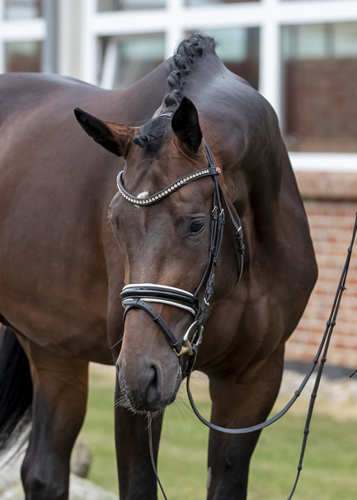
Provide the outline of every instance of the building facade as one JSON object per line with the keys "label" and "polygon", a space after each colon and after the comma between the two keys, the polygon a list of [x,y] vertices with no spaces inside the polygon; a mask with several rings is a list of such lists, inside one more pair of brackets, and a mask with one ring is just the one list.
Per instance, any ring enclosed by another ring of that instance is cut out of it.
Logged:
{"label": "building facade", "polygon": [[[246,79],[268,99],[277,112],[308,215],[320,270],[319,280],[303,319],[287,347],[287,354],[290,359],[311,360],[323,331],[343,264],[355,218],[357,192],[357,0],[52,0],[0,0],[0,71],[39,71],[54,72],[74,77],[108,88],[126,89],[172,54],[180,40],[197,31],[216,37],[218,44],[217,52],[228,68]],[[330,356],[331,363],[357,366],[357,335],[353,332],[357,314],[357,267],[352,260],[348,289],[344,297]]]}

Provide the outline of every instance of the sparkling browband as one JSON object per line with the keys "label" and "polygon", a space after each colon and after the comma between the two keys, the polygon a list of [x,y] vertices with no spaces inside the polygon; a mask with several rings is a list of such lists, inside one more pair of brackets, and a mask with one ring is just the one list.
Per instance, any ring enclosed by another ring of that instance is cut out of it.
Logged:
{"label": "sparkling browband", "polygon": [[217,175],[221,173],[221,169],[218,167],[208,167],[203,169],[196,171],[181,178],[176,181],[164,189],[151,196],[147,198],[138,198],[132,195],[125,190],[122,179],[123,171],[120,172],[117,177],[117,186],[119,191],[126,200],[136,205],[150,205],[157,202],[162,199],[168,196],[172,193],[179,189],[183,186],[199,178],[207,176]]}
{"label": "sparkling browband", "polygon": [[[214,285],[215,269],[218,263],[223,234],[223,228],[225,221],[225,214],[222,202],[224,201],[233,226],[236,231],[236,236],[240,257],[239,280],[242,274],[244,249],[241,227],[239,227],[230,209],[216,176],[221,173],[221,169],[215,165],[209,146],[205,142],[206,148],[206,154],[209,167],[196,171],[179,179],[168,187],[147,198],[140,198],[133,196],[125,190],[122,179],[123,171],[117,176],[117,184],[119,191],[125,199],[134,204],[143,206],[155,203],[168,196],[186,184],[205,176],[212,176],[214,182],[213,207],[211,214],[211,230],[208,263],[198,286],[193,294],[184,290],[169,286],[149,283],[137,284],[131,284],[124,287],[120,296],[122,303],[125,308],[123,319],[123,324],[130,309],[140,309],[147,313],[162,331],[177,356],[188,354],[189,358],[185,373],[189,375],[193,368],[197,353],[197,349],[202,340],[203,324],[209,303],[214,291]],[[194,316],[194,320],[184,336],[182,342],[178,340],[168,325],[157,311],[148,302],[165,304],[187,310]],[[201,303],[198,297],[201,289],[206,281],[206,286]],[[193,335],[190,341],[189,338],[193,331]]]}

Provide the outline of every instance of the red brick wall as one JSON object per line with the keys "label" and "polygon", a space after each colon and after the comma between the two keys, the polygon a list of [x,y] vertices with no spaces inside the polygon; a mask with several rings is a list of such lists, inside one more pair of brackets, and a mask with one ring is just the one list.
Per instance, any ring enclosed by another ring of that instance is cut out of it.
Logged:
{"label": "red brick wall", "polygon": [[[319,277],[303,317],[293,335],[287,344],[286,353],[286,358],[290,360],[307,361],[312,361],[322,337],[331,309],[349,246],[356,215],[357,203],[357,174],[341,174],[307,173],[297,172],[297,179],[304,201],[319,268]],[[346,284],[348,290],[344,292],[328,356],[328,363],[357,368],[357,241],[352,256]]]}
{"label": "red brick wall", "polygon": [[341,152],[357,152],[357,85],[357,59],[335,59],[331,58],[318,60],[295,60],[286,62],[284,68],[285,94],[285,132],[290,151]]}

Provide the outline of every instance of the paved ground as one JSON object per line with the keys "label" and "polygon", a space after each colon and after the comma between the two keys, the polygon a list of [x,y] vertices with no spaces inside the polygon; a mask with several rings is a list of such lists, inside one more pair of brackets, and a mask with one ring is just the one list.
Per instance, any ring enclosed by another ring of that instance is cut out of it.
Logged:
{"label": "paved ground", "polygon": [[[351,378],[350,376],[355,370],[336,366],[330,366],[326,364],[320,384],[315,406],[316,413],[328,414],[339,420],[352,418],[357,420],[357,373]],[[286,363],[280,394],[274,410],[280,409],[290,398],[301,383],[311,364],[295,363]],[[300,397],[293,407],[291,411],[295,413],[306,413],[316,377],[318,366],[314,372]]]}

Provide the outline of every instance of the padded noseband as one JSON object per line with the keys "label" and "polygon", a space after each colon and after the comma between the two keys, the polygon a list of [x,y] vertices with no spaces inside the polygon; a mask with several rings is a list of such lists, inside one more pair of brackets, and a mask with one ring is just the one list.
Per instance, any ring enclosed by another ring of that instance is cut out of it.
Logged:
{"label": "padded noseband", "polygon": [[[202,340],[203,324],[206,312],[214,293],[215,273],[215,268],[218,263],[225,222],[225,215],[224,204],[234,228],[239,258],[239,281],[243,273],[244,249],[242,226],[236,222],[225,198],[217,178],[221,171],[215,164],[208,144],[205,141],[205,149],[209,167],[194,172],[179,179],[166,188],[147,198],[138,198],[130,194],[123,185],[123,172],[118,173],[117,182],[118,190],[128,202],[141,206],[147,206],[158,202],[187,184],[206,176],[212,176],[214,183],[213,208],[211,213],[210,242],[208,263],[198,286],[193,294],[184,290],[169,286],[147,283],[126,285],[123,289],[120,298],[125,309],[123,322],[131,309],[141,309],[151,316],[153,320],[159,326],[175,353],[179,356],[187,353],[190,357],[185,372],[185,376],[191,372],[196,358],[198,346]],[[152,307],[151,303],[157,303],[175,306],[190,312],[194,317],[194,321],[190,326],[183,338],[182,343],[177,339],[169,327],[158,312]],[[198,296],[205,282],[206,284],[202,300],[199,302]],[[188,339],[192,334],[192,341]]]}

